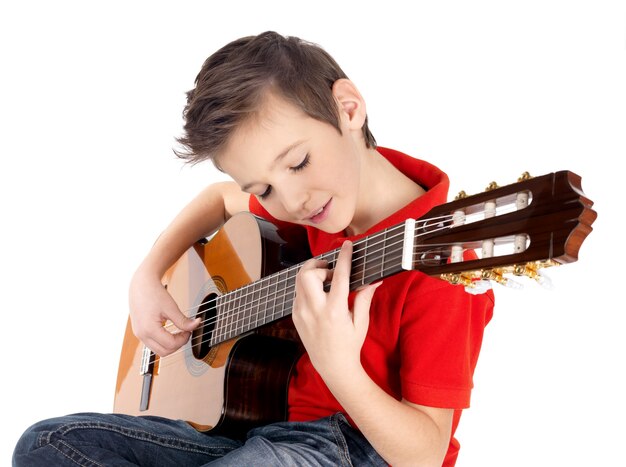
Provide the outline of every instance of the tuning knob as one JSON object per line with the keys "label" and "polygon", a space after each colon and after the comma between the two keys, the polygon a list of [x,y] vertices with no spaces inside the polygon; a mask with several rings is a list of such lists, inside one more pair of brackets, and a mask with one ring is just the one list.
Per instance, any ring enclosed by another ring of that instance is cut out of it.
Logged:
{"label": "tuning knob", "polygon": [[485,191],[491,191],[496,189],[499,188],[498,184],[494,181],[492,181],[485,189]]}
{"label": "tuning knob", "polygon": [[518,182],[519,182],[531,179],[533,177],[528,173],[530,172],[526,171],[521,174],[522,175],[518,178]]}
{"label": "tuning knob", "polygon": [[485,269],[481,271],[481,278],[484,280],[491,280],[501,284],[504,284],[507,280],[500,272],[493,269]]}
{"label": "tuning knob", "polygon": [[470,286],[465,286],[465,291],[470,294],[477,295],[485,293],[489,290],[492,289],[491,282],[487,280],[481,280],[473,281]]}
{"label": "tuning knob", "polygon": [[541,270],[538,271],[538,276],[536,280],[542,287],[547,289],[550,290],[554,288],[553,283],[549,276],[548,276]]}
{"label": "tuning knob", "polygon": [[513,269],[513,273],[518,276],[525,276],[530,278],[536,281],[543,287],[548,289],[552,289],[553,285],[551,280],[540,268],[533,264],[529,263],[527,264],[515,265]]}
{"label": "tuning knob", "polygon": [[466,192],[463,190],[461,190],[454,199],[457,200],[465,198],[468,196]]}
{"label": "tuning knob", "polygon": [[471,278],[463,274],[457,273],[443,273],[440,277],[448,282],[453,285],[458,285],[471,286],[472,282]]}
{"label": "tuning knob", "polygon": [[483,280],[488,280],[493,281],[499,284],[508,288],[517,289],[522,289],[523,285],[520,283],[504,276],[500,271],[492,269],[488,269],[481,272],[481,276]]}
{"label": "tuning knob", "polygon": [[507,279],[507,280],[503,285],[508,288],[516,290],[520,290],[524,288],[523,284],[511,279]]}

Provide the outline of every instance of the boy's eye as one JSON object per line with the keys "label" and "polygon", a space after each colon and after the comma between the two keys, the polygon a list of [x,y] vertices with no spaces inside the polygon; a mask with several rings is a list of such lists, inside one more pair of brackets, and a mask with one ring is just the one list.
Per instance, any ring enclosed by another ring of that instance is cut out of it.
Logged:
{"label": "boy's eye", "polygon": [[[304,169],[304,168],[308,166],[310,162],[310,157],[308,153],[304,158],[301,163],[300,163],[296,166],[288,168],[293,172],[297,172]],[[263,200],[267,198],[271,193],[272,191],[272,187],[268,186],[266,190],[261,194],[257,195],[259,199]]]}
{"label": "boy's eye", "polygon": [[309,154],[306,154],[306,155],[301,163],[294,167],[291,167],[290,170],[294,172],[300,171],[301,170],[308,166],[310,162],[310,158]]}
{"label": "boy's eye", "polygon": [[263,199],[262,200],[267,198],[271,192],[271,186],[266,187],[268,188],[261,194],[257,196],[261,199]]}

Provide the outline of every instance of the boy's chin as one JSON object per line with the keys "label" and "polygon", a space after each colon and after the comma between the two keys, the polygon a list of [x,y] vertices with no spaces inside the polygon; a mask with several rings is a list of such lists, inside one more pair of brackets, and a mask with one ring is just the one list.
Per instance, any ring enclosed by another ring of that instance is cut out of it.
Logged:
{"label": "boy's chin", "polygon": [[336,234],[345,232],[348,226],[348,225],[339,224],[335,223],[336,224],[328,223],[322,223],[318,225],[311,225],[315,228],[329,234]]}

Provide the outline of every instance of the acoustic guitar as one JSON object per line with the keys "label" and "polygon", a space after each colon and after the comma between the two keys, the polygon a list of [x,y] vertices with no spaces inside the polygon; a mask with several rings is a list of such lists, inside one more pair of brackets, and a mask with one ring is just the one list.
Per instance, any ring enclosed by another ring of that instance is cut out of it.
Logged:
{"label": "acoustic guitar", "polygon": [[[190,316],[202,318],[202,323],[179,351],[161,359],[135,338],[128,321],[119,365],[114,406],[114,412],[138,415],[153,415],[186,420],[199,430],[236,437],[243,436],[251,427],[285,419],[287,412],[287,388],[292,369],[303,350],[290,318],[294,297],[295,279],[301,265],[309,256],[304,228],[282,229],[249,213],[241,213],[232,217],[211,239],[198,242],[184,254],[166,274],[163,283],[180,308]],[[435,207],[419,219],[411,219],[354,242],[350,283],[351,290],[397,273],[414,269],[463,286],[471,293],[481,292],[489,282],[515,283],[515,276],[527,276],[541,281],[543,268],[577,261],[579,250],[597,215],[582,190],[580,177],[568,170],[532,178],[525,176],[514,184],[490,189],[474,196],[460,196],[454,201]],[[319,256],[334,265],[339,250],[333,250]]]}

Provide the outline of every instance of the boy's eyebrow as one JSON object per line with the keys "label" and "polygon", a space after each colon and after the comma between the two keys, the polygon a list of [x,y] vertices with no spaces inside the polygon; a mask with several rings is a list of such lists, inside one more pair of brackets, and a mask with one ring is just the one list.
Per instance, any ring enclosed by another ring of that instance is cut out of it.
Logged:
{"label": "boy's eyebrow", "polygon": [[[304,142],[304,140],[300,140],[291,144],[279,153],[273,161],[270,167],[271,169],[281,160],[292,150]],[[256,183],[254,182],[242,186],[242,191],[246,191]]]}

